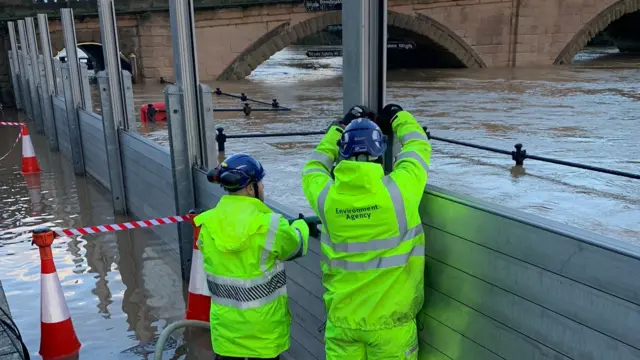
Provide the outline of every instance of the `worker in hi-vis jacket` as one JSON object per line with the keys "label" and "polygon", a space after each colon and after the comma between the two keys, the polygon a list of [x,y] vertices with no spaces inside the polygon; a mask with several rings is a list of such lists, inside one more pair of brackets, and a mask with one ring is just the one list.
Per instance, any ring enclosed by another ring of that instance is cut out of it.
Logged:
{"label": "worker in hi-vis jacket", "polygon": [[264,189],[262,180],[266,174],[262,166],[253,156],[237,154],[228,158],[208,175],[209,181],[220,184],[229,194],[222,197],[216,207],[195,217],[195,225],[201,227],[198,244],[204,258],[204,265],[211,297],[210,323],[213,349],[219,359],[279,359],[280,354],[289,349],[291,316],[288,306],[288,298],[286,288],[286,276],[283,262],[306,255],[308,247],[309,228],[305,220],[296,220],[291,224],[281,215],[273,212],[264,202]]}
{"label": "worker in hi-vis jacket", "polygon": [[[423,129],[410,113],[395,105],[387,105],[377,117],[364,106],[354,106],[339,123],[332,124],[304,168],[302,176],[303,190],[310,204],[323,223],[321,238],[323,284],[326,289],[324,299],[328,315],[325,333],[326,358],[352,360],[367,359],[417,359],[418,347],[416,316],[423,304],[424,292],[424,263],[425,241],[419,213],[419,205],[427,182],[431,151],[431,146]],[[381,162],[387,146],[383,131],[388,134],[392,129],[403,147],[390,174],[385,176]]]}

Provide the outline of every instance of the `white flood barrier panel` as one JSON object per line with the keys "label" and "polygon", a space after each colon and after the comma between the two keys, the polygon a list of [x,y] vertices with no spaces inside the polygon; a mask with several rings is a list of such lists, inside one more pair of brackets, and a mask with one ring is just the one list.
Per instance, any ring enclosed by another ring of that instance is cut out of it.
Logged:
{"label": "white flood barrier panel", "polygon": [[101,185],[110,190],[109,171],[103,130],[102,117],[90,111],[83,109],[78,109],[78,119],[81,133],[83,154],[86,172],[98,181]]}

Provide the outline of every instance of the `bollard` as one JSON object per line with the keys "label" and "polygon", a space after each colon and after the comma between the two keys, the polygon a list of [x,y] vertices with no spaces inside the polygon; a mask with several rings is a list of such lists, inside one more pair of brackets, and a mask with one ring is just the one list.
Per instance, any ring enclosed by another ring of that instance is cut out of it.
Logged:
{"label": "bollard", "polygon": [[272,105],[271,103],[272,108],[279,108],[280,106],[278,101],[276,100],[278,99],[272,99]]}
{"label": "bollard", "polygon": [[194,224],[193,220],[198,214],[193,210],[189,211],[190,222],[193,227],[194,238],[193,239],[193,250],[190,274],[189,289],[185,319],[188,320],[196,320],[208,322],[210,317],[211,295],[208,288],[206,276],[204,269],[204,259],[202,254],[198,247],[198,243],[200,228]]}
{"label": "bollard", "polygon": [[218,127],[217,129],[216,127],[217,134],[215,138],[216,141],[218,145],[218,164],[222,163],[225,159],[225,150],[226,134],[224,134],[224,128],[220,127]]}
{"label": "bollard", "polygon": [[524,160],[525,160],[527,156],[526,154],[526,150],[522,150],[523,145],[519,143],[518,143],[514,146],[516,150],[511,152],[512,158],[512,160],[514,160],[516,164],[516,166],[523,166]]}
{"label": "bollard", "polygon": [[41,334],[39,354],[46,360],[70,356],[78,353],[81,345],[76,335],[58,275],[54,264],[51,246],[55,238],[54,232],[46,226],[41,226],[34,229],[31,242],[39,247],[41,263]]}
{"label": "bollard", "polygon": [[243,111],[246,116],[250,116],[252,110],[250,104],[248,103],[244,103],[243,106]]}

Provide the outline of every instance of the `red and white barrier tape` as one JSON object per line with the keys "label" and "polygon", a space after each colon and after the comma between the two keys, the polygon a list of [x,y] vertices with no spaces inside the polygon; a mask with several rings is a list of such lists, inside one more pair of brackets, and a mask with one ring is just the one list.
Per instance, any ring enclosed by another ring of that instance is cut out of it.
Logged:
{"label": "red and white barrier tape", "polygon": [[0,156],[0,161],[4,160],[7,156],[11,153],[18,143],[21,137],[21,132],[19,132],[19,133],[16,140],[12,146],[6,154],[1,157]]}
{"label": "red and white barrier tape", "polygon": [[24,124],[25,123],[19,122],[1,122],[0,120],[0,126],[23,126]]}
{"label": "red and white barrier tape", "polygon": [[187,215],[182,215],[178,216],[172,216],[147,220],[128,222],[117,224],[111,224],[73,229],[52,230],[59,236],[76,236],[99,233],[120,231],[134,229],[177,223],[189,221],[190,217]]}

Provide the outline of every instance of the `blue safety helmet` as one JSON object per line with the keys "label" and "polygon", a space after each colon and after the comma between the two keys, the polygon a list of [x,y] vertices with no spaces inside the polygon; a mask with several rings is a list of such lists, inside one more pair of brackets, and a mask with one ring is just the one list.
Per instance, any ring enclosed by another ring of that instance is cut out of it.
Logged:
{"label": "blue safety helmet", "polygon": [[206,178],[211,182],[220,184],[226,190],[230,192],[236,192],[246,187],[252,183],[256,184],[262,180],[266,174],[265,170],[259,161],[249,155],[240,153],[232,155],[223,161],[219,166],[214,169],[209,171]]}
{"label": "blue safety helmet", "polygon": [[372,160],[383,155],[386,149],[386,138],[376,123],[366,118],[359,118],[353,120],[345,129],[338,143],[340,156],[345,160],[358,155],[367,155],[371,158],[367,160]]}

